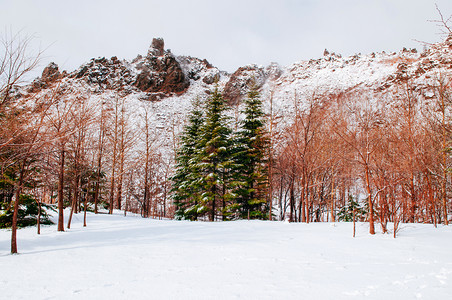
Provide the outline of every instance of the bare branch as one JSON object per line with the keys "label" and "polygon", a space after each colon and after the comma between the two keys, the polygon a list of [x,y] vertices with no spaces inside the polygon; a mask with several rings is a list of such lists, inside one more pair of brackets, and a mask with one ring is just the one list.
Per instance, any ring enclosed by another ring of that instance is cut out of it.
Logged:
{"label": "bare branch", "polygon": [[452,34],[452,25],[450,24],[452,19],[452,15],[450,16],[446,19],[439,8],[439,7],[436,3],[435,6],[439,16],[439,20],[429,20],[429,22],[435,23],[437,27],[439,27],[441,34],[445,35],[447,36]]}
{"label": "bare branch", "polygon": [[4,104],[8,99],[8,95],[13,86],[23,83],[27,74],[37,67],[40,61],[43,51],[40,49],[33,54],[31,45],[35,37],[32,35],[23,35],[21,31],[14,33],[10,30],[9,32],[5,30],[5,32],[0,35],[0,106]]}

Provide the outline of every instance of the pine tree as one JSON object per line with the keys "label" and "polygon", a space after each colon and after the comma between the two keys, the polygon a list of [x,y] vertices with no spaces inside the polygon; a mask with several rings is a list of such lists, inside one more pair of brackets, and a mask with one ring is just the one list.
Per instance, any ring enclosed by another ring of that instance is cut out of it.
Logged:
{"label": "pine tree", "polygon": [[355,219],[356,220],[363,220],[368,212],[368,208],[367,203],[363,207],[356,201],[352,195],[349,195],[349,198],[347,204],[343,207],[340,210],[337,215],[339,221],[350,222],[351,222]]}
{"label": "pine tree", "polygon": [[203,114],[200,108],[201,102],[198,99],[192,103],[193,108],[188,117],[188,123],[185,127],[181,135],[179,147],[176,154],[176,170],[175,174],[172,178],[173,185],[172,190],[174,203],[176,207],[175,219],[181,219],[197,220],[198,214],[203,213],[199,200],[199,172],[197,168],[196,160],[199,150],[199,137],[201,128],[203,125]]}
{"label": "pine tree", "polygon": [[[217,87],[208,99],[206,105],[206,109],[205,122],[201,129],[201,134],[198,145],[200,150],[198,154],[195,158],[197,169],[201,177],[200,186],[201,190],[200,199],[202,207],[200,211],[207,213],[210,221],[215,221],[217,211],[224,211],[232,196],[229,189],[230,172],[232,164],[231,153],[231,130],[227,125],[227,118],[223,115],[226,109],[224,100]],[[224,221],[226,215],[222,214]]]}
{"label": "pine tree", "polygon": [[266,199],[268,192],[268,154],[269,140],[265,128],[265,124],[263,120],[264,114],[262,107],[262,102],[257,88],[252,88],[248,94],[248,98],[244,100],[245,108],[243,112],[245,119],[241,122],[241,126],[236,138],[235,169],[235,178],[237,183],[237,187],[234,192],[236,196],[236,202],[229,208],[237,217],[241,218],[264,219],[268,217],[268,207]]}

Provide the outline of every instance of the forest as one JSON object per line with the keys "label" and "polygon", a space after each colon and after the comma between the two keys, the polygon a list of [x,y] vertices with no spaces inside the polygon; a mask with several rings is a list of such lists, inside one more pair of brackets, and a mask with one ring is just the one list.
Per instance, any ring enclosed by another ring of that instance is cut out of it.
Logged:
{"label": "forest", "polygon": [[[393,224],[392,231],[395,237],[400,223],[448,224],[450,215],[451,175],[451,147],[452,78],[448,70],[440,71],[421,86],[408,76],[400,78],[391,90],[381,94],[366,88],[300,96],[294,90],[292,111],[283,116],[272,111],[272,94],[261,94],[257,88],[251,87],[238,107],[240,117],[234,118],[233,108],[216,88],[205,97],[192,99],[192,108],[180,132],[173,126],[171,148],[164,148],[150,119],[153,110],[145,103],[138,109],[127,106],[127,100],[120,92],[107,94],[103,100],[58,81],[49,88],[47,93],[22,93],[24,77],[38,65],[41,53],[30,54],[30,38],[11,33],[3,37],[0,70],[0,165],[1,169],[0,196],[2,223],[12,227],[12,253],[16,252],[16,230],[29,211],[32,222],[45,222],[46,210],[52,208],[59,211],[58,232],[70,227],[73,214],[84,213],[85,221],[87,211],[112,214],[114,209],[140,214],[144,217],[213,221],[247,219],[286,220],[293,222],[318,222],[355,221],[368,222],[370,235],[375,233],[375,226],[381,226],[383,232],[389,232],[388,224]],[[71,209],[68,220],[62,219],[65,208]],[[263,102],[269,109],[264,111]]]}

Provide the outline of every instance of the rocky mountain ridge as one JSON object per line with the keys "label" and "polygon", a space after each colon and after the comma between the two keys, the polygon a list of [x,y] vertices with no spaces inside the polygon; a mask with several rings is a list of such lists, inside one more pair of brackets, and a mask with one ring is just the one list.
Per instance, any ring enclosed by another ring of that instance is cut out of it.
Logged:
{"label": "rocky mountain ridge", "polygon": [[254,65],[242,66],[231,75],[211,65],[208,61],[188,56],[176,56],[164,48],[164,41],[160,38],[154,38],[146,56],[139,55],[131,61],[120,60],[116,57],[92,59],[76,70],[69,73],[65,71],[60,73],[58,66],[54,63],[49,64],[43,71],[41,78],[37,78],[26,90],[33,93],[50,88],[53,82],[62,81],[68,83],[77,81],[86,84],[93,93],[100,94],[108,90],[119,92],[123,95],[135,94],[142,100],[159,101],[166,98],[180,96],[187,93],[190,86],[196,86],[208,93],[216,83],[223,92],[225,98],[232,104],[238,104],[251,85],[256,85],[262,89],[272,89],[274,94],[283,93],[288,89],[299,92],[315,89],[319,93],[336,92],[359,88],[369,88],[378,92],[383,92],[398,82],[409,79],[419,82],[432,77],[431,73],[452,69],[452,35],[442,43],[434,44],[422,53],[412,50],[404,49],[397,53],[374,53],[367,55],[357,54],[347,58],[325,50],[322,58],[298,62],[286,67],[273,63],[266,67]]}

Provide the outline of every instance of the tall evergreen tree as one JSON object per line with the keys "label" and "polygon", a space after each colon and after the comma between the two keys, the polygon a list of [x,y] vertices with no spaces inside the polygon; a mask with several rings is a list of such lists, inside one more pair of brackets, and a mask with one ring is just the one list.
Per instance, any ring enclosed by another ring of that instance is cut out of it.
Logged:
{"label": "tall evergreen tree", "polygon": [[[232,165],[231,150],[231,130],[227,125],[227,119],[224,114],[226,108],[224,100],[217,87],[208,99],[206,105],[206,109],[205,122],[201,130],[201,135],[198,143],[200,151],[195,159],[197,162],[197,169],[201,177],[201,195],[202,211],[208,213],[208,217],[210,221],[214,221],[218,211],[223,211],[231,197],[230,189],[228,185],[230,172]],[[225,215],[222,213],[223,219]]]}
{"label": "tall evergreen tree", "polygon": [[241,124],[240,129],[236,136],[235,170],[234,170],[237,187],[234,192],[236,197],[235,203],[229,207],[236,217],[241,218],[264,219],[268,217],[268,207],[266,199],[268,192],[268,154],[269,140],[265,128],[263,107],[258,90],[254,87],[249,91],[247,99],[244,100],[245,106],[243,113],[245,117]]}
{"label": "tall evergreen tree", "polygon": [[179,147],[176,154],[176,170],[175,174],[172,178],[173,184],[172,190],[174,203],[176,207],[176,211],[175,215],[176,219],[182,219],[197,220],[198,214],[203,213],[199,200],[199,184],[200,178],[196,160],[199,150],[199,139],[201,127],[203,126],[203,114],[200,108],[201,104],[198,99],[192,103],[193,108],[188,117],[188,123],[185,127],[181,135]]}

